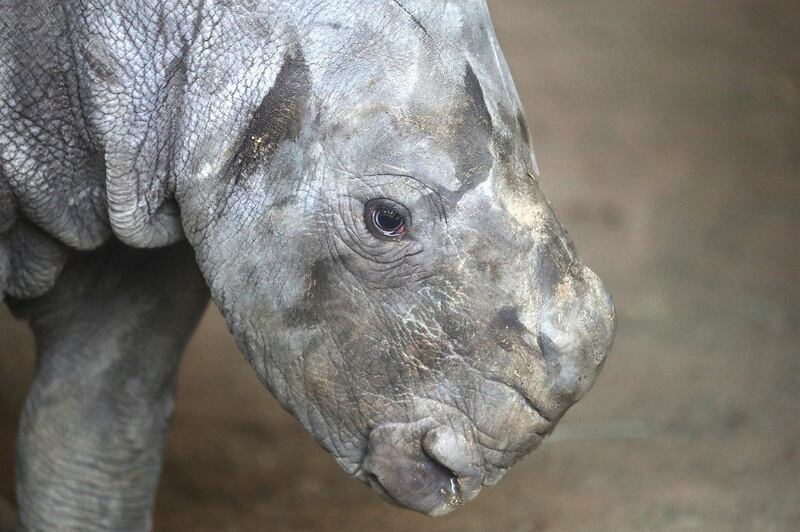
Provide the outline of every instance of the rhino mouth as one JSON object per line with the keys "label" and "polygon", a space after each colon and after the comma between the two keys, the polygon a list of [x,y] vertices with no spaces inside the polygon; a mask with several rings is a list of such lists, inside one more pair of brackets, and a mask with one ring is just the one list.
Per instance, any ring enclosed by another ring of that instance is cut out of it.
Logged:
{"label": "rhino mouth", "polygon": [[534,417],[539,418],[548,424],[544,429],[540,429],[533,431],[539,436],[543,438],[550,434],[557,424],[557,420],[551,414],[546,414],[540,406],[523,390],[519,387],[504,383],[497,379],[486,379],[507,389],[513,395],[519,398],[520,401]]}
{"label": "rhino mouth", "polygon": [[432,516],[440,516],[449,513],[478,495],[484,485],[495,485],[513,464],[537,447],[552,430],[555,424],[542,414],[540,409],[526,394],[512,386],[495,381],[501,388],[507,399],[525,419],[525,428],[509,424],[506,428],[510,435],[519,431],[518,437],[503,441],[493,439],[468,416],[469,428],[463,427],[459,430],[431,418],[409,423],[386,423],[371,429],[363,458],[354,476],[369,485],[386,500],[393,504]]}
{"label": "rhino mouth", "polygon": [[389,424],[378,427],[371,432],[366,456],[356,476],[365,482],[391,503],[432,516],[445,515],[478,495],[482,486],[483,477],[482,468],[473,463],[471,450],[466,447],[466,441],[449,428],[435,425],[430,419],[415,423]]}
{"label": "rhino mouth", "polygon": [[[397,506],[414,510],[433,516],[445,515],[464,503],[460,480],[453,472],[433,461],[420,463],[414,467],[409,477],[401,481],[401,485],[391,484],[387,487],[375,473],[365,473],[366,482],[387,501]],[[427,477],[431,478],[427,483],[423,479]],[[418,489],[408,487],[418,485]]]}

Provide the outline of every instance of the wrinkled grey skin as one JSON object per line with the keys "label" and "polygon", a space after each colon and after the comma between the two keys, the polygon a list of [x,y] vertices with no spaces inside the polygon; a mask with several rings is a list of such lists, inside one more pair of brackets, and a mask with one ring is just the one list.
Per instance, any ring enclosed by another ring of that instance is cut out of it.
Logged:
{"label": "wrinkled grey skin", "polygon": [[[444,514],[500,479],[511,465],[536,447],[595,380],[612,342],[615,311],[598,278],[582,263],[540,189],[521,106],[483,1],[353,0],[104,1],[0,0],[0,289],[16,313],[31,320],[40,354],[37,376],[23,414],[17,464],[20,523],[25,530],[148,529],[181,350],[206,303],[206,286],[260,380],[346,470],[396,503],[432,515]],[[365,203],[385,197],[406,207],[408,233],[400,240],[381,240],[366,229]]]}

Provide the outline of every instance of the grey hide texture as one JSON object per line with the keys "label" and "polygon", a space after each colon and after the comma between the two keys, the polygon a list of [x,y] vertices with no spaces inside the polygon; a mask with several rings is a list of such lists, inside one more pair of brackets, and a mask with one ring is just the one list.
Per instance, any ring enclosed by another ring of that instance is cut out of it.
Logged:
{"label": "grey hide texture", "polygon": [[[590,388],[603,364],[614,335],[614,306],[598,278],[583,265],[541,190],[521,105],[497,42],[484,1],[354,0],[96,0],[0,0],[0,293],[34,328],[39,355],[37,375],[25,408],[18,446],[17,475],[20,525],[25,530],[148,530],[180,353],[210,293],[260,380],[350,475],[369,484],[389,501],[431,515],[443,515],[500,479],[510,466],[536,447],[568,409]],[[375,216],[402,221],[397,232],[381,232]]]}

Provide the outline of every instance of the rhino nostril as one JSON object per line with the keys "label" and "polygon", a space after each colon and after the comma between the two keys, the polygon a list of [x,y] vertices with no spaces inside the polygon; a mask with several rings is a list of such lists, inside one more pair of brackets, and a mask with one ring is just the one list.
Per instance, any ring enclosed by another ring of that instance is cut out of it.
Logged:
{"label": "rhino nostril", "polygon": [[549,375],[558,375],[560,368],[560,360],[562,356],[562,352],[551,338],[544,333],[540,333],[537,338],[537,343],[542,356],[546,364],[547,370]]}
{"label": "rhino nostril", "polygon": [[553,300],[541,317],[538,342],[551,384],[551,395],[562,402],[563,409],[567,408],[585,394],[593,383],[601,369],[614,336],[614,318],[613,303],[598,277],[590,270],[584,267],[581,275],[565,278],[556,286]]}
{"label": "rhino nostril", "polygon": [[[422,448],[426,455],[453,473],[454,486],[459,488],[457,493],[459,500],[470,500],[476,496],[482,486],[483,476],[483,463],[482,456],[477,450],[465,437],[448,427],[441,426],[428,431],[422,439]],[[451,494],[456,492],[451,489]]]}
{"label": "rhino nostril", "polygon": [[584,386],[585,371],[574,359],[578,352],[577,350],[571,352],[560,347],[546,333],[541,333],[538,338],[540,350],[546,366],[548,375],[552,383],[551,394],[565,404],[570,405],[577,401]]}

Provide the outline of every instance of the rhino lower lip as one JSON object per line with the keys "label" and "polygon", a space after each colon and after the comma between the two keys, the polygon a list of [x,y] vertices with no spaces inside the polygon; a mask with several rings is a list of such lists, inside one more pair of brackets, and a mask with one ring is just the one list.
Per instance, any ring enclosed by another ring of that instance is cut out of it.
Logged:
{"label": "rhino lower lip", "polygon": [[477,495],[481,488],[482,472],[479,468],[470,466],[474,459],[469,453],[471,448],[450,428],[442,425],[432,426],[432,420],[423,420],[415,423],[397,424],[386,424],[373,429],[365,457],[356,476],[367,483],[387,500],[400,506],[433,516],[445,515]]}
{"label": "rhino lower lip", "polygon": [[[457,476],[451,472],[448,488],[442,488],[438,491],[447,498],[447,504],[450,506],[458,506],[464,503],[463,497]],[[365,475],[369,483],[383,495],[399,506],[403,505],[397,501],[380,481],[376,475],[371,473],[366,473]]]}
{"label": "rhino lower lip", "polygon": [[365,472],[364,475],[368,483],[371,487],[377,491],[388,500],[394,504],[398,506],[403,507],[403,505],[393,497],[389,491],[383,486],[376,474]]}
{"label": "rhino lower lip", "polygon": [[[440,489],[439,492],[443,499],[443,503],[429,513],[434,516],[448,513],[458,506],[464,504],[464,499],[458,478],[453,472],[448,470],[450,474],[448,486]],[[400,507],[406,508],[410,505],[400,501],[392,495],[391,491],[384,486],[376,474],[364,471],[364,475],[369,485],[390,502]]]}

